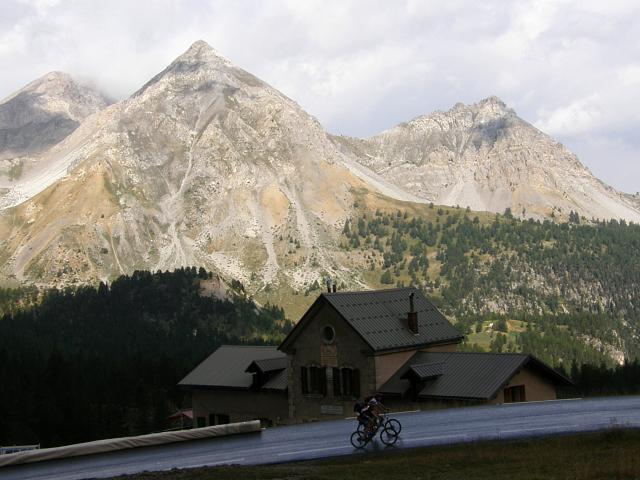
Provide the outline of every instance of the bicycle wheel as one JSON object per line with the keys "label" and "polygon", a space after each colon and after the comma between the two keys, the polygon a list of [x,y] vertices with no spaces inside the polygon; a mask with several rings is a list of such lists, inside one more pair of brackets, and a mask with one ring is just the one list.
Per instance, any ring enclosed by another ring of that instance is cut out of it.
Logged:
{"label": "bicycle wheel", "polygon": [[359,431],[354,431],[356,432],[353,432],[350,439],[351,443],[355,448],[360,449],[364,448],[366,445],[368,441],[367,437],[364,433]]}
{"label": "bicycle wheel", "polygon": [[392,445],[397,441],[398,435],[395,430],[389,428],[385,428],[381,431],[380,436],[380,438],[383,444],[388,445]]}
{"label": "bicycle wheel", "polygon": [[400,422],[396,419],[390,419],[385,422],[385,423],[384,427],[393,429],[397,434],[400,434],[402,427]]}

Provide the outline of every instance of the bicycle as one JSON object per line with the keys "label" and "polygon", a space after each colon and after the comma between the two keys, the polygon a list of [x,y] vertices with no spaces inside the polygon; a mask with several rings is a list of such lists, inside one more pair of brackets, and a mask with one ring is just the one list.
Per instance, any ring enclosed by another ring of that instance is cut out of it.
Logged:
{"label": "bicycle", "polygon": [[[402,425],[398,420],[394,418],[389,418],[385,413],[381,413],[375,418],[376,422],[382,425],[386,428],[390,428],[396,432],[399,435],[402,429]],[[357,430],[362,431],[366,428],[364,424],[360,423]]]}
{"label": "bicycle", "polygon": [[360,449],[364,448],[369,442],[375,438],[376,434],[380,431],[380,439],[384,445],[392,445],[398,440],[399,432],[390,427],[383,426],[383,423],[377,420],[373,425],[374,428],[368,432],[366,430],[366,426],[360,421],[356,430],[351,435],[350,439],[351,443],[355,448]]}

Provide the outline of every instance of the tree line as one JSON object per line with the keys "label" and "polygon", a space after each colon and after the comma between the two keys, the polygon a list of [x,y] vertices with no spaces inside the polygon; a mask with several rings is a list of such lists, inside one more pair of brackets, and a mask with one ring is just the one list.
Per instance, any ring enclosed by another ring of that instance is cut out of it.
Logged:
{"label": "tree line", "polygon": [[277,344],[292,327],[281,308],[273,306],[259,307],[245,296],[241,284],[237,281],[227,300],[204,295],[201,286],[212,277],[205,269],[183,268],[171,272],[135,272],[130,276],[121,276],[110,284],[46,290],[36,294],[30,289],[19,294],[2,291],[0,297],[3,313],[0,321],[0,444],[36,444],[51,446],[158,431],[167,427],[168,416],[184,405],[184,393],[175,385],[220,344]]}
{"label": "tree line", "polygon": [[556,366],[570,367],[571,362],[614,365],[613,352],[618,351],[630,360],[640,357],[640,346],[636,340],[640,332],[640,226],[622,221],[587,221],[574,212],[563,222],[515,219],[512,214],[479,217],[468,210],[430,206],[411,216],[406,210],[363,212],[350,219],[343,228],[341,245],[344,250],[360,249],[367,263],[365,271],[380,285],[412,285],[420,288],[466,335],[476,332],[478,322],[488,317],[520,320],[528,324],[527,331],[517,333],[517,343],[510,344],[505,338],[493,339],[492,348],[496,351],[528,351]]}

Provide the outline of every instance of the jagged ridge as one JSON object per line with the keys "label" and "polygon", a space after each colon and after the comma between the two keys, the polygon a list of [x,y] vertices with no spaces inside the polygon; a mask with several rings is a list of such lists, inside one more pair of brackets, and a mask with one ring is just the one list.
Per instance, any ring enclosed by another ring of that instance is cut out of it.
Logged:
{"label": "jagged ridge", "polygon": [[631,199],[596,179],[565,147],[520,118],[497,97],[490,97],[474,105],[457,104],[451,110],[420,117],[365,140],[333,136],[335,142],[360,163],[374,171],[398,187],[437,204],[467,207],[480,211],[503,212],[509,207],[515,214],[525,217],[547,218],[551,215],[566,217],[572,210],[587,218],[640,220],[640,209]]}

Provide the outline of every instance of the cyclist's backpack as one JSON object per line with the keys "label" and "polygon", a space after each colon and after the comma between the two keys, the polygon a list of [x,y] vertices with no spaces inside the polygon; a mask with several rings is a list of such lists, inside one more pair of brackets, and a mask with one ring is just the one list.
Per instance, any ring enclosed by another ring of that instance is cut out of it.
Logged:
{"label": "cyclist's backpack", "polygon": [[356,402],[354,405],[353,410],[359,414],[360,414],[365,407],[366,406],[365,403],[361,402]]}

